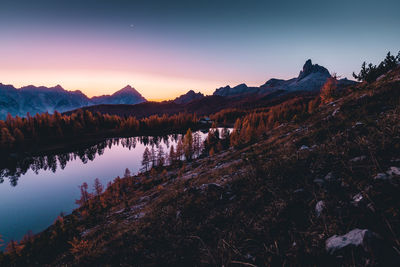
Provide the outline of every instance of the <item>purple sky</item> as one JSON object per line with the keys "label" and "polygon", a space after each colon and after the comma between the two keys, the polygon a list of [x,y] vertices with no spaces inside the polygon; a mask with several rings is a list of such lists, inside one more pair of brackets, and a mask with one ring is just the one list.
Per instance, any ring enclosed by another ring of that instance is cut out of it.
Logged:
{"label": "purple sky", "polygon": [[368,0],[340,1],[227,1],[223,0],[217,1],[124,1],[86,0],[52,1],[2,0],[0,4],[0,82],[13,84],[18,87],[30,84],[52,86],[59,84],[69,90],[79,89],[90,96],[112,93],[128,84],[132,85],[147,98],[155,100],[170,99],[191,89],[209,94],[217,87],[242,83],[257,86],[262,84],[270,78],[290,78],[296,76],[307,58],[344,77],[351,78],[352,71],[358,71],[363,60],[377,63],[389,50],[395,53],[399,50],[400,2],[392,0],[374,1]]}

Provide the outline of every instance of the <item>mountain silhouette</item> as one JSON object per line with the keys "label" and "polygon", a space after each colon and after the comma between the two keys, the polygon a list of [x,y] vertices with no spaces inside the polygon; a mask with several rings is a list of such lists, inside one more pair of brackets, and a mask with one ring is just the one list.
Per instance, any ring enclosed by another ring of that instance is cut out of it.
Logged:
{"label": "mountain silhouette", "polygon": [[192,90],[189,90],[187,93],[180,96],[176,98],[176,99],[172,101],[177,104],[185,104],[204,97],[205,96],[201,93],[200,92],[196,93]]}
{"label": "mountain silhouette", "polygon": [[52,87],[48,87],[42,86],[38,87],[31,85],[23,87],[18,89],[11,85],[5,85],[0,82],[0,119],[5,119],[8,113],[14,116],[25,116],[28,112],[32,115],[47,112],[52,113],[55,111],[63,112],[87,106],[102,104],[138,104],[146,101],[146,99],[137,91],[129,85],[111,95],[106,95],[97,97],[89,98],[79,90],[75,91],[68,91],[64,89],[59,85]]}
{"label": "mountain silhouette", "polygon": [[[297,77],[287,80],[273,78],[269,80],[264,84],[259,87],[249,87],[245,84],[241,84],[234,87],[233,88],[229,86],[219,88],[215,90],[214,95],[225,96],[245,96],[251,94],[266,95],[278,91],[282,91],[285,93],[300,91],[309,91],[311,92],[320,90],[326,81],[331,75],[326,68],[317,64],[312,64],[311,59],[308,59]],[[343,86],[351,84],[356,82],[345,79],[342,79],[338,81],[339,86]]]}

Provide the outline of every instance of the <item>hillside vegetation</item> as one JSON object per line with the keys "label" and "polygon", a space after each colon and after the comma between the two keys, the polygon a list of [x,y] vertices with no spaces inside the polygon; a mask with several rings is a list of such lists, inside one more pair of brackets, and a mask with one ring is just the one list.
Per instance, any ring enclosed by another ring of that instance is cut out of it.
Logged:
{"label": "hillside vegetation", "polygon": [[[13,266],[270,266],[399,266],[400,262],[400,78],[400,66],[372,83],[362,83],[323,98],[294,98],[273,108],[241,114],[229,139],[229,149],[216,145],[221,141],[210,142],[208,154],[189,162],[177,162],[167,167],[156,167],[147,172],[134,176],[119,177],[103,191],[100,185],[90,194],[83,188],[80,208],[67,216],[60,216],[50,228],[35,236],[28,235],[23,241],[9,243],[6,254],[0,254],[0,265]],[[224,113],[215,119],[224,121]]]}

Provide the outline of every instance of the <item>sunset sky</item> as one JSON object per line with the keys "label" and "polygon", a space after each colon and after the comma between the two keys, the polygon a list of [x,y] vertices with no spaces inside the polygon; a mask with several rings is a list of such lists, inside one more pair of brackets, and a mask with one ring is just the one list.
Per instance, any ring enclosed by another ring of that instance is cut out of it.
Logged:
{"label": "sunset sky", "polygon": [[352,71],[358,71],[363,60],[377,63],[388,51],[397,52],[400,48],[400,0],[310,1],[306,0],[254,1],[215,0],[189,1],[67,0],[0,0],[0,82],[20,87],[29,84],[51,86],[59,84],[68,90],[81,90],[89,96],[110,94],[130,83],[146,98],[152,100],[171,99],[191,89],[210,95],[217,87],[242,83],[259,86],[272,77],[289,78],[296,76],[307,58],[344,77],[351,78]]}

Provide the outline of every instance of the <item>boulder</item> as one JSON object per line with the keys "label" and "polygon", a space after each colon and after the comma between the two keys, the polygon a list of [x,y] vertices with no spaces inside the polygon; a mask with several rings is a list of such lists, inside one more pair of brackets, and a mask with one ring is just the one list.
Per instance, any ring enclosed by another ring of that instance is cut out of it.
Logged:
{"label": "boulder", "polygon": [[341,251],[347,248],[353,247],[354,248],[362,248],[366,252],[370,252],[372,248],[374,243],[380,239],[379,235],[367,229],[360,229],[356,228],[349,232],[344,235],[339,236],[335,235],[327,239],[325,244],[326,248],[326,251],[332,255]]}

